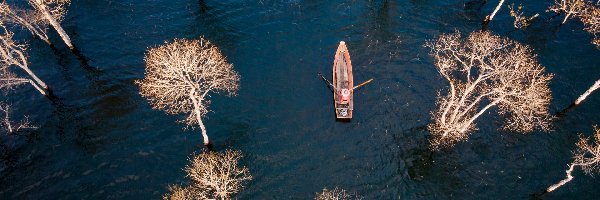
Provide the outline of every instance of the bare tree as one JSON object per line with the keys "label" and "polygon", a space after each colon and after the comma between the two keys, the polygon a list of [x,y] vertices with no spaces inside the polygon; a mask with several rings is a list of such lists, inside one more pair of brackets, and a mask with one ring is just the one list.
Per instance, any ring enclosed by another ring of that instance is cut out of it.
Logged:
{"label": "bare tree", "polygon": [[21,26],[30,31],[34,36],[39,38],[51,46],[52,44],[47,34],[47,23],[40,15],[40,13],[34,10],[29,10],[12,7],[4,1],[0,3],[0,11],[1,21],[7,23]]}
{"label": "bare tree", "polygon": [[73,45],[69,36],[64,30],[60,24],[61,21],[63,20],[66,13],[66,7],[70,4],[71,0],[29,0],[30,5],[34,7],[41,15],[57,32],[66,45],[72,50],[75,50],[75,46]]}
{"label": "bare tree", "polygon": [[568,107],[571,108],[577,106],[587,98],[591,93],[600,88],[600,80],[598,80],[585,92],[570,106]]}
{"label": "bare tree", "polygon": [[476,130],[475,120],[492,108],[497,107],[499,113],[505,117],[504,129],[526,133],[531,132],[535,129],[548,130],[551,117],[547,110],[552,95],[547,85],[554,75],[544,73],[544,67],[539,64],[536,56],[530,48],[517,42],[494,35],[488,32],[473,32],[466,39],[462,40],[460,32],[456,31],[455,33],[441,35],[438,39],[427,42],[425,46],[431,48],[431,54],[435,59],[435,65],[438,71],[449,83],[449,91],[447,95],[438,94],[437,109],[431,113],[433,122],[427,126],[432,135],[430,141],[432,149],[436,150],[443,147],[451,147],[456,143],[467,139],[470,133]]}
{"label": "bare tree", "polygon": [[70,4],[70,0],[28,0],[29,4],[35,9],[33,10],[20,9],[9,6],[4,0],[0,5],[0,13],[2,17],[2,20],[8,23],[19,25],[30,31],[33,35],[38,37],[50,45],[52,44],[49,39],[47,33],[47,29],[48,25],[52,26],[57,32],[63,41],[71,50],[75,50],[75,47],[72,43],[70,38],[60,24],[67,12],[66,7]]}
{"label": "bare tree", "polygon": [[0,102],[0,112],[2,112],[2,116],[0,124],[0,128],[1,126],[3,131],[9,134],[13,134],[18,133],[21,131],[29,129],[34,129],[38,128],[36,126],[31,124],[29,121],[27,116],[26,115],[22,121],[16,122],[12,121],[11,114],[12,111],[11,106],[3,102]]}
{"label": "bare tree", "polygon": [[494,10],[491,14],[486,16],[483,22],[483,24],[488,24],[494,17],[500,9],[504,2],[504,0],[499,0],[499,2],[495,9]]}
{"label": "bare tree", "polygon": [[204,200],[209,199],[205,191],[201,190],[198,188],[191,186],[184,187],[177,185],[172,185],[170,186],[169,187],[169,193],[163,196],[163,200]]}
{"label": "bare tree", "polygon": [[149,49],[145,57],[146,65],[145,78],[136,82],[140,87],[140,94],[149,100],[154,109],[160,109],[165,111],[170,114],[188,113],[188,117],[184,121],[190,126],[199,125],[202,131],[205,146],[210,143],[202,118],[209,112],[208,107],[211,101],[208,99],[210,91],[216,93],[223,92],[231,96],[236,95],[239,85],[239,76],[234,69],[232,64],[228,63],[217,47],[201,37],[200,40],[195,40],[177,39],[172,43],[158,47]]}
{"label": "bare tree", "polygon": [[584,30],[594,35],[594,38],[592,42],[594,44],[599,48],[600,48],[600,36],[599,38],[600,32],[600,9],[598,6],[600,3],[594,4],[590,2],[589,2],[585,5],[585,9],[580,17],[580,19],[585,26]]}
{"label": "bare tree", "polygon": [[576,167],[581,167],[584,172],[589,175],[592,175],[600,172],[600,128],[595,127],[594,141],[590,141],[590,139],[581,135],[579,140],[576,145],[577,146],[573,156],[574,160],[568,167],[566,171],[566,178],[555,184],[546,189],[546,192],[551,192],[569,182],[574,178],[572,173]]}
{"label": "bare tree", "polygon": [[[0,88],[6,91],[12,89],[17,86],[22,84],[29,83],[41,93],[42,95],[47,96],[49,95],[49,88],[42,80],[37,77],[29,67],[26,53],[27,49],[27,45],[16,43],[12,38],[14,34],[4,27],[4,25],[0,24],[0,31],[5,31],[0,37]],[[29,78],[21,78],[11,71],[11,68],[16,66],[21,69],[29,75]]]}
{"label": "bare tree", "polygon": [[524,29],[531,25],[532,20],[533,20],[539,16],[540,15],[536,13],[536,14],[530,17],[529,16],[525,16],[521,10],[522,10],[523,6],[521,5],[518,6],[516,10],[514,7],[514,3],[508,6],[508,7],[510,14],[513,18],[515,18],[513,25],[515,28],[520,29]]}
{"label": "bare tree", "polygon": [[[600,39],[598,36],[600,33],[600,8],[599,8],[591,2],[589,2],[585,5],[585,9],[579,17],[582,22],[585,26],[584,30],[588,31],[588,32],[593,34],[595,38],[593,39],[592,43],[596,45],[600,49]],[[562,114],[575,107],[582,103],[586,98],[596,90],[600,88],[600,78],[586,91],[574,102],[560,113]]]}
{"label": "bare tree", "polygon": [[316,200],[359,200],[363,198],[354,193],[351,193],[343,189],[341,189],[337,187],[336,186],[333,190],[329,190],[325,188],[320,192],[316,194],[315,199]]}
{"label": "bare tree", "polygon": [[223,153],[208,152],[197,155],[190,159],[190,163],[185,169],[187,176],[191,178],[192,182],[188,187],[174,186],[170,186],[170,193],[164,196],[164,199],[230,199],[241,190],[246,182],[253,180],[247,167],[239,167],[238,163],[242,156],[240,152],[229,150]]}
{"label": "bare tree", "polygon": [[571,17],[576,17],[580,16],[585,9],[586,0],[555,0],[555,3],[548,8],[548,11],[551,11],[560,14],[564,13],[565,14],[565,18],[563,19],[562,24],[566,23],[567,20]]}

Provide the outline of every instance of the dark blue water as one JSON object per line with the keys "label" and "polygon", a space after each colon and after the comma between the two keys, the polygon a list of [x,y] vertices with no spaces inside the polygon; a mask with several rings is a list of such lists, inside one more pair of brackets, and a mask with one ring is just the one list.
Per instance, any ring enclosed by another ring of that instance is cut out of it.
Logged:
{"label": "dark blue water", "polygon": [[[563,178],[578,133],[591,134],[593,124],[600,124],[600,94],[596,94],[555,123],[555,132],[524,135],[498,130],[500,120],[493,112],[478,120],[479,130],[466,142],[460,143],[453,149],[432,154],[427,148],[427,131],[422,127],[430,121],[429,113],[434,107],[436,91],[444,88],[446,82],[439,77],[423,44],[441,34],[459,30],[465,33],[481,29],[481,21],[495,6],[492,2],[480,9],[465,9],[463,0],[412,1],[325,1],[299,0],[209,1],[73,0],[63,25],[75,43],[98,71],[87,71],[52,32],[51,38],[57,45],[57,51],[23,33],[19,37],[30,42],[31,68],[55,89],[63,104],[53,104],[26,85],[5,98],[14,105],[16,115],[27,115],[41,127],[29,136],[11,141],[13,151],[4,159],[0,179],[0,199],[159,199],[169,184],[186,183],[184,168],[189,155],[201,149],[202,139],[198,131],[183,131],[184,125],[175,123],[179,116],[170,116],[161,111],[152,110],[133,82],[143,77],[144,67],[143,59],[146,49],[176,38],[198,38],[201,34],[219,46],[241,75],[241,86],[238,97],[213,96],[212,110],[205,122],[216,150],[234,149],[243,151],[246,156],[243,162],[255,178],[237,197],[241,199],[310,199],[324,187],[340,187],[354,191],[369,199],[524,199]],[[599,50],[589,43],[592,36],[581,30],[583,26],[575,20],[559,27],[560,18],[549,22],[541,20],[525,31],[512,31],[512,20],[504,6],[489,27],[490,31],[532,46],[539,55],[539,60],[555,77],[550,86],[553,92],[552,111],[556,112],[567,106],[600,77]],[[334,52],[340,39],[346,41],[353,60],[356,83],[375,77],[374,82],[356,93],[354,119],[349,123],[335,122],[330,92],[316,75],[319,71],[330,76]],[[546,197],[550,199],[598,199],[600,181],[577,170],[574,180]],[[524,1],[525,11],[540,13],[544,19],[553,15],[544,12],[551,1]]]}

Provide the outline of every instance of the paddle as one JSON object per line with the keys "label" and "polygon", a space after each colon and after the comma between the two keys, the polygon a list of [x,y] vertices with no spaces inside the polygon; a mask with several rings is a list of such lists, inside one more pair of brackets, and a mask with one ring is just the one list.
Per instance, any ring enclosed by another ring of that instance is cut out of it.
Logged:
{"label": "paddle", "polygon": [[331,87],[333,93],[333,90],[335,90],[335,88],[332,83],[325,78],[321,73],[318,73],[318,76],[320,76],[320,78],[324,81]]}
{"label": "paddle", "polygon": [[[324,81],[331,87],[332,91],[336,89],[335,88],[333,84],[328,80],[320,73],[318,73],[318,76],[320,76],[320,78]],[[372,78],[352,88],[352,90],[355,90],[370,83],[375,79]]]}
{"label": "paddle", "polygon": [[370,83],[375,79],[372,78],[368,80],[352,88],[352,90],[356,90],[357,88],[361,87]]}

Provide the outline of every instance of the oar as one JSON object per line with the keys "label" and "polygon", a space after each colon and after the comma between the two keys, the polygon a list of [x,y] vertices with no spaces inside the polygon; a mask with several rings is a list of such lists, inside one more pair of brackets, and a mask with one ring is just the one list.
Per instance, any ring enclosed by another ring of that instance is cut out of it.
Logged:
{"label": "oar", "polygon": [[352,88],[352,90],[354,90],[358,88],[368,84],[373,81],[373,78],[370,79]]}
{"label": "oar", "polygon": [[332,83],[325,78],[321,73],[318,73],[318,74],[323,81],[324,81],[331,87],[332,91],[336,89],[335,88]]}

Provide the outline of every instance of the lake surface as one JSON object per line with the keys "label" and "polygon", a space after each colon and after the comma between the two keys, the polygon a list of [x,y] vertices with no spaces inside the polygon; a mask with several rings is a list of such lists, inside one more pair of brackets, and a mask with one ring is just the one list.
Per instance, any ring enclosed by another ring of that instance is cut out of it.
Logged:
{"label": "lake surface", "polygon": [[[160,199],[169,184],[184,184],[187,180],[182,170],[188,157],[202,148],[202,140],[199,130],[183,131],[184,125],[175,122],[183,116],[171,116],[161,111],[151,109],[147,101],[139,95],[134,80],[143,78],[145,50],[176,38],[197,38],[202,35],[220,47],[241,76],[239,96],[213,95],[212,111],[204,121],[216,150],[234,149],[244,152],[243,164],[249,168],[254,178],[237,197],[241,199],[310,199],[320,190],[337,186],[356,192],[368,199],[525,199],[562,179],[579,134],[591,135],[593,124],[600,124],[600,93],[593,94],[588,100],[555,123],[554,132],[524,135],[499,130],[501,119],[491,112],[477,121],[479,130],[466,141],[449,150],[432,153],[427,148],[428,131],[423,127],[430,121],[429,112],[435,108],[435,93],[448,85],[438,74],[423,44],[441,34],[458,30],[466,33],[481,29],[481,20],[496,7],[493,1],[479,9],[465,8],[463,0],[415,1],[363,1],[261,0],[245,1],[151,0],[73,0],[63,26],[96,71],[85,70],[52,30],[51,38],[57,45],[57,51],[23,33],[17,33],[19,38],[30,41],[30,67],[53,88],[61,103],[54,104],[42,97],[30,86],[23,86],[5,99],[14,105],[15,115],[28,115],[40,128],[27,137],[14,138],[7,142],[12,152],[3,161],[0,173],[0,199]],[[540,13],[542,19],[525,31],[514,31],[508,11],[504,6],[488,28],[493,32],[532,46],[539,55],[539,60],[555,77],[551,84],[553,95],[551,110],[556,113],[566,107],[600,77],[600,51],[590,44],[591,36],[576,19],[560,27],[561,18],[545,21],[554,14],[545,12],[551,1],[525,1],[526,14]],[[318,71],[330,77],[334,53],[340,40],[346,41],[353,61],[355,82],[376,79],[356,93],[354,119],[349,123],[335,122],[331,92],[317,76]],[[600,180],[584,174],[578,168],[574,180],[546,197],[550,199],[597,199],[600,194]]]}

